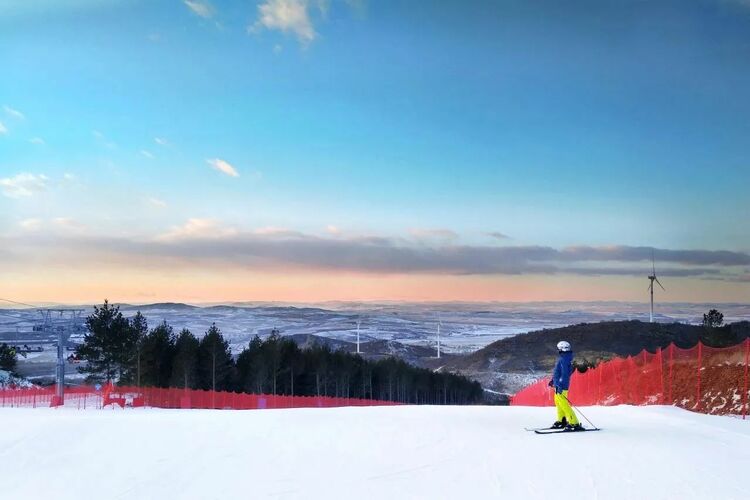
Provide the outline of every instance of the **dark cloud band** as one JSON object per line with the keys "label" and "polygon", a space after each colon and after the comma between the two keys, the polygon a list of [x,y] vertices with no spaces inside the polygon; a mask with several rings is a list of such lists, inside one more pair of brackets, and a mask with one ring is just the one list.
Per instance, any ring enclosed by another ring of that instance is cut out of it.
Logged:
{"label": "dark cloud band", "polygon": [[[735,280],[746,272],[737,266],[750,266],[750,255],[744,252],[699,250],[671,250],[646,247],[614,246],[599,247],[579,246],[560,249],[544,246],[480,246],[452,245],[434,246],[414,245],[405,240],[381,237],[345,238],[325,238],[293,232],[278,232],[270,234],[239,233],[221,237],[190,237],[155,240],[138,240],[122,238],[58,237],[46,242],[29,239],[7,242],[5,247],[18,250],[23,246],[36,249],[53,246],[58,257],[78,255],[82,259],[128,261],[148,265],[151,260],[176,266],[193,265],[217,265],[250,267],[259,269],[298,268],[377,273],[426,273],[466,275],[488,275],[549,274],[564,273],[587,276],[608,275],[639,276],[650,271],[652,251],[660,275],[680,277],[710,277],[717,279]],[[24,251],[14,251],[10,261],[23,258]]]}

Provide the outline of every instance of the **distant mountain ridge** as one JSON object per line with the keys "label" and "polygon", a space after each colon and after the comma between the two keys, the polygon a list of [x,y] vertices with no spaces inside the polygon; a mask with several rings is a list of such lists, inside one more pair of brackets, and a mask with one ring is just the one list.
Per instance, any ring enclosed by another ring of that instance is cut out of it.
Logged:
{"label": "distant mountain ridge", "polygon": [[[443,365],[445,369],[455,371],[479,381],[487,389],[507,394],[514,393],[529,381],[549,373],[553,367],[557,355],[556,344],[559,340],[567,340],[572,344],[576,362],[593,362],[618,356],[634,355],[645,349],[651,351],[668,346],[673,341],[678,347],[689,348],[705,337],[709,332],[701,326],[681,323],[650,323],[634,320],[576,324],[560,328],[539,330],[499,340],[469,355],[455,357]],[[750,336],[750,321],[741,321],[723,327],[715,331],[724,332],[738,343]]]}

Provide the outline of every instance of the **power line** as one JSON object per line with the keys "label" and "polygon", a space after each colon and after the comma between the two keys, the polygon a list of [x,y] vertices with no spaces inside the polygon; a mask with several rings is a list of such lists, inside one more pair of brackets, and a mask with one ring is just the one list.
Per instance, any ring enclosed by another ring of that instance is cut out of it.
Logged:
{"label": "power line", "polygon": [[38,308],[40,307],[29,304],[12,300],[3,298],[0,298],[0,301],[4,301],[6,302],[29,307],[36,309],[40,309]]}

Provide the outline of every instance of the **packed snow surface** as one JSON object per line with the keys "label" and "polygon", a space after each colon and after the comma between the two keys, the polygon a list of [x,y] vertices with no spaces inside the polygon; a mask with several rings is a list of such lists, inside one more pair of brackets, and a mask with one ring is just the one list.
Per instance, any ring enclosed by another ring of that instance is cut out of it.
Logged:
{"label": "packed snow surface", "polygon": [[166,499],[292,498],[297,499],[482,499],[486,498],[625,499],[711,499],[748,498],[747,465],[750,461],[750,420],[696,414],[670,407],[632,407],[584,408],[586,415],[605,430],[598,432],[541,436],[524,430],[524,426],[542,426],[553,421],[553,409],[514,407],[451,407],[407,406],[397,407],[237,411],[129,409],[80,411],[71,409],[0,409],[0,481],[3,498],[26,499]]}

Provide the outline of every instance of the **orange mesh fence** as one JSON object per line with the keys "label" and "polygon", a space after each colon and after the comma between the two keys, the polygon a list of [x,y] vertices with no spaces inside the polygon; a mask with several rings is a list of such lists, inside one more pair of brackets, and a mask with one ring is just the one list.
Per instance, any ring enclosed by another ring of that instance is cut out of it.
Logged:
{"label": "orange mesh fence", "polygon": [[[612,359],[582,373],[576,372],[571,379],[569,398],[574,405],[609,405],[628,404],[636,405],[667,404],[709,414],[740,415],[745,418],[750,410],[748,401],[749,397],[748,377],[750,365],[750,338],[733,347],[719,348],[708,347],[700,343],[689,349],[681,349],[672,344],[654,353],[643,351],[639,355]],[[511,405],[544,406],[553,406],[553,391],[547,384],[549,379],[543,379],[521,390],[511,398]]]}
{"label": "orange mesh fence", "polygon": [[[324,408],[354,406],[389,406],[401,404],[395,402],[363,399],[321,396],[298,396],[255,394],[170,388],[154,388],[122,387],[107,385],[103,387],[81,386],[65,388],[64,406],[82,409],[90,408],[127,407],[143,407],[189,409],[235,409],[239,410],[295,408]],[[54,387],[36,388],[8,388],[0,390],[0,407],[42,407],[59,406]]]}

